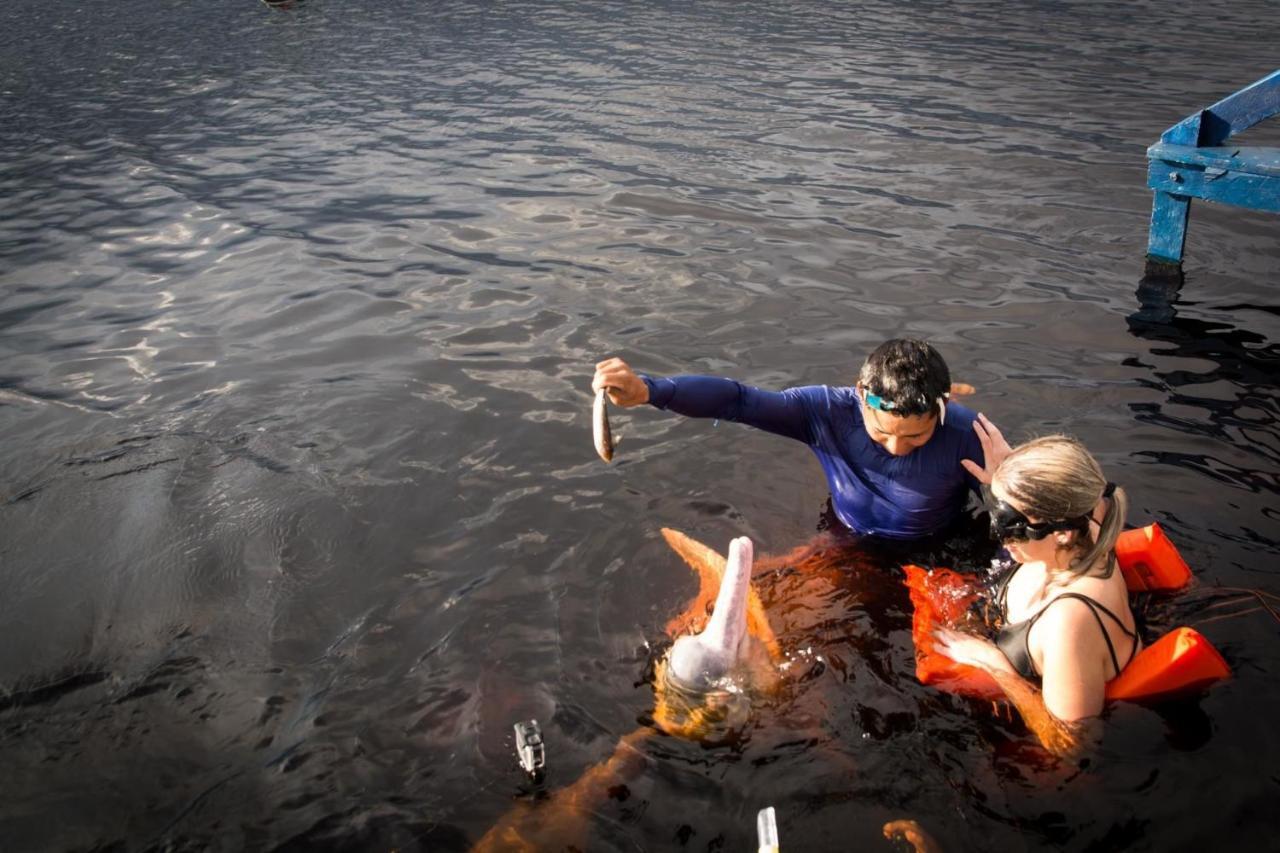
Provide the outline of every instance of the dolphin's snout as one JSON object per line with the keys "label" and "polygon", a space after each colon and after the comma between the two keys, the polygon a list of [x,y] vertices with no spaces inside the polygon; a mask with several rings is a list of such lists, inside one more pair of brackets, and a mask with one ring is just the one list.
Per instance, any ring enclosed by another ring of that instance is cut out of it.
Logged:
{"label": "dolphin's snout", "polygon": [[746,536],[733,539],[730,544],[727,562],[713,614],[706,628],[701,634],[680,638],[673,647],[669,659],[669,672],[686,685],[705,688],[729,674],[737,660],[746,632],[747,610],[753,554],[752,541]]}

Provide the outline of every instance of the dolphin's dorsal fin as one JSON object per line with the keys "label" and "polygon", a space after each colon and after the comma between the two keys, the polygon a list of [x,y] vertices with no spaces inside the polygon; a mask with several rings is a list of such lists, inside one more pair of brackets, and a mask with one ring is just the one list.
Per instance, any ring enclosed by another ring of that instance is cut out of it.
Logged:
{"label": "dolphin's dorsal fin", "polygon": [[[669,545],[695,570],[699,578],[699,592],[683,611],[668,622],[667,632],[670,637],[700,631],[705,624],[709,606],[715,601],[726,566],[726,558],[707,546],[676,530],[662,527],[661,533]],[[749,592],[747,615],[748,631],[765,645],[772,660],[776,663],[782,658],[778,643],[753,584]]]}

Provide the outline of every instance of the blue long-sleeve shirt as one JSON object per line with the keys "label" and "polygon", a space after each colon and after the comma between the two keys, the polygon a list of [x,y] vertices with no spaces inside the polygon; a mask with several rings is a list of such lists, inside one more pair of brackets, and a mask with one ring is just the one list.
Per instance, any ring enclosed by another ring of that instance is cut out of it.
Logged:
{"label": "blue long-sleeve shirt", "polygon": [[945,423],[938,426],[927,442],[906,456],[894,456],[870,438],[864,426],[860,401],[851,387],[807,386],[773,392],[712,376],[681,376],[666,378],[641,377],[649,387],[649,402],[656,407],[688,416],[740,422],[806,443],[816,455],[827,478],[835,514],[855,533],[898,539],[919,538],[942,531],[959,517],[966,505],[968,491],[978,492],[979,484],[960,464],[963,458],[983,464],[983,451],[972,425],[976,415],[964,406],[948,401]]}

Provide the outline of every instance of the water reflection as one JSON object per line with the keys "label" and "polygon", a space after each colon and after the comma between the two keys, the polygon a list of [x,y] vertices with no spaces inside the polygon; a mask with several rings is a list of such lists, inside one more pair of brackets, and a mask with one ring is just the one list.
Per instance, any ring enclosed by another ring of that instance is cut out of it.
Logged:
{"label": "water reflection", "polygon": [[[464,849],[524,792],[511,755],[511,721],[537,716],[555,742],[553,772],[572,778],[604,757],[652,698],[638,672],[689,578],[654,538],[665,523],[712,541],[745,532],[777,553],[809,540],[824,493],[805,449],[654,416],[620,418],[620,463],[605,470],[592,456],[584,366],[622,347],[656,372],[724,372],[768,387],[841,380],[858,353],[897,333],[937,338],[990,406],[1023,417],[1027,430],[1073,429],[1123,467],[1164,521],[1173,520],[1205,583],[1270,582],[1276,540],[1274,345],[1249,333],[1265,296],[1207,311],[1173,294],[1123,327],[1133,291],[1115,272],[1138,264],[1151,201],[1135,167],[1154,132],[1236,83],[1238,67],[1273,62],[1277,20],[1264,0],[1211,10],[1180,0],[1136,13],[1130,4],[949,3],[950,19],[918,4],[519,2],[190,4],[180,16],[141,0],[91,4],[8,0],[0,73],[0,529],[0,753],[0,836],[13,849]],[[654,750],[652,770],[593,815],[593,849],[747,847],[757,799],[776,804],[788,848],[879,848],[890,803],[962,848],[1100,847],[1132,838],[1135,807],[1149,848],[1273,840],[1218,815],[1265,814],[1275,790],[1257,782],[1257,761],[1280,750],[1256,704],[1276,703],[1274,635],[1238,619],[1213,624],[1241,677],[1203,700],[1213,737],[1169,758],[1162,720],[1138,708],[1118,714],[1126,739],[1070,788],[1018,749],[1026,733],[935,692],[914,689],[903,591],[885,567],[907,556],[880,554],[825,584],[780,572],[777,596],[797,595],[795,685],[737,754],[684,743]],[[1193,231],[1207,276],[1253,294],[1280,257],[1262,222],[1206,213]],[[1215,778],[1224,808],[1187,831],[1185,815],[1203,778]],[[912,560],[963,561],[941,543]]]}
{"label": "water reflection", "polygon": [[[1244,454],[1258,457],[1257,467],[1234,464],[1203,454],[1180,452],[1138,452],[1161,463],[1192,468],[1210,479],[1264,493],[1280,494],[1280,478],[1275,471],[1280,462],[1280,403],[1274,382],[1280,373],[1280,343],[1269,341],[1265,336],[1229,322],[1215,322],[1179,315],[1182,281],[1144,277],[1136,292],[1140,308],[1127,317],[1128,327],[1136,338],[1168,346],[1151,346],[1150,353],[1155,356],[1181,358],[1210,363],[1206,370],[1160,370],[1136,357],[1126,360],[1127,365],[1149,369],[1156,380],[1148,383],[1168,396],[1164,403],[1129,403],[1137,421],[1230,443]],[[1271,307],[1242,304],[1219,307],[1237,317],[1242,312],[1278,313]],[[1204,417],[1178,416],[1166,410],[1175,406],[1204,410]],[[1224,392],[1226,396],[1209,396],[1191,391],[1198,387]]]}

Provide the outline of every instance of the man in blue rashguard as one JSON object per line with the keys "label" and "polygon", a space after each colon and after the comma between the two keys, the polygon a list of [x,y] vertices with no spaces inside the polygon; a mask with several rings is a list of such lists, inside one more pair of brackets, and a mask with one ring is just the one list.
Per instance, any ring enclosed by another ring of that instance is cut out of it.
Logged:
{"label": "man in blue rashguard", "polygon": [[855,387],[807,386],[772,392],[713,376],[650,377],[636,372],[620,359],[611,358],[597,364],[592,390],[607,389],[611,402],[624,407],[646,404],[688,416],[740,422],[806,443],[815,453],[827,477],[834,513],[854,533],[900,540],[921,539],[944,531],[961,518],[970,491],[977,492],[1009,450],[1006,442],[992,422],[950,399],[952,387],[948,366],[934,348],[922,341],[896,338],[879,346],[865,361]]}

